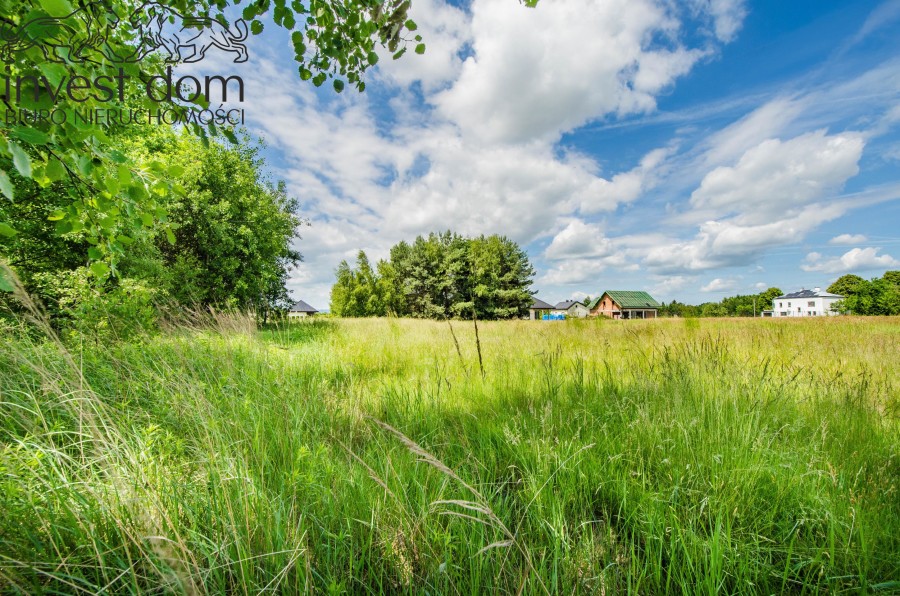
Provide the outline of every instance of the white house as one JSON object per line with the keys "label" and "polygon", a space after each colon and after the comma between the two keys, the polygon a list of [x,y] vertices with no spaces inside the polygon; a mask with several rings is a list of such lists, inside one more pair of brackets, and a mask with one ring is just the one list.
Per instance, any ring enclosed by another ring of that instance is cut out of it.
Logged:
{"label": "white house", "polygon": [[568,300],[556,304],[553,311],[554,314],[563,314],[568,317],[581,318],[587,317],[590,311],[587,306],[580,302],[572,300]]}
{"label": "white house", "polygon": [[804,290],[779,296],[773,299],[773,311],[772,316],[779,317],[824,316],[840,314],[833,309],[833,305],[844,298],[843,296],[822,291],[818,287],[811,290]]}

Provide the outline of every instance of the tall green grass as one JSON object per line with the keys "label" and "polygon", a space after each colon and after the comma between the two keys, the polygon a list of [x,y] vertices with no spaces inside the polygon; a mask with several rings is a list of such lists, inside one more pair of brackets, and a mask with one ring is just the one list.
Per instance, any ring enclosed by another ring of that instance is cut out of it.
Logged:
{"label": "tall green grass", "polygon": [[219,318],[219,328],[184,328],[130,342],[68,346],[7,330],[0,345],[0,587],[4,592],[367,593],[651,593],[896,592],[900,587],[900,319],[582,321],[478,323],[484,372],[482,377],[472,324],[387,319],[314,321],[257,331],[247,320]]}

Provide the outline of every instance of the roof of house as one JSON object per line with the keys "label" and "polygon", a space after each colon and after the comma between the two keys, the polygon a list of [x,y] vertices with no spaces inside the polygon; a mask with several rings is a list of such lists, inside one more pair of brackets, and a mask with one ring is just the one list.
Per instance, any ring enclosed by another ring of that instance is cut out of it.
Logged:
{"label": "roof of house", "polygon": [[311,313],[315,313],[320,312],[314,308],[304,301],[300,300],[293,305],[289,310],[291,312]]}
{"label": "roof of house", "polygon": [[844,296],[821,291],[817,289],[811,290],[803,289],[803,290],[776,297],[776,299],[810,298],[819,297],[844,298]]}
{"label": "roof of house", "polygon": [[642,291],[627,291],[612,290],[603,293],[610,296],[620,308],[659,308],[660,304],[646,292]]}
{"label": "roof of house", "polygon": [[567,310],[576,304],[580,305],[584,305],[580,302],[575,300],[569,300],[563,301],[558,303],[554,308],[557,310]]}
{"label": "roof of house", "polygon": [[547,309],[553,309],[554,307],[548,303],[535,297],[534,302],[530,307],[532,309],[538,309],[542,310]]}
{"label": "roof of house", "polygon": [[602,295],[591,300],[588,306],[589,309],[592,310],[595,308],[600,301],[602,297]]}

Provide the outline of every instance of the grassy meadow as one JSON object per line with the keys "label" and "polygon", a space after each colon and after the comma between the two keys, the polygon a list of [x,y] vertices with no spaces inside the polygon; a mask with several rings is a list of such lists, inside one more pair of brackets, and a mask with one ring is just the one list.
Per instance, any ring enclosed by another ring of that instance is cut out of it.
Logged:
{"label": "grassy meadow", "polygon": [[214,325],[187,325],[138,340],[67,345],[6,329],[0,347],[0,591],[7,593],[424,593],[430,594],[803,593],[897,593],[900,579],[900,318],[851,318],[789,320],[703,319],[479,323],[477,343],[472,323],[386,319],[320,320],[261,330],[246,319],[224,317]]}

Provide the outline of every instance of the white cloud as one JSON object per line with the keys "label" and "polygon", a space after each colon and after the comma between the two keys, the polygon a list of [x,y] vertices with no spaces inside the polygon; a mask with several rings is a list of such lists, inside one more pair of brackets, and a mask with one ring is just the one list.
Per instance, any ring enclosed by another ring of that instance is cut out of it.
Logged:
{"label": "white cloud", "polygon": [[728,42],[733,40],[742,25],[747,13],[743,0],[691,0],[691,4],[698,10],[704,10],[709,14],[713,22],[716,37],[723,42]]}
{"label": "white cloud", "polygon": [[722,214],[740,212],[748,223],[767,221],[824,197],[827,193],[839,190],[847,180],[858,173],[864,142],[860,135],[852,133],[829,135],[820,130],[785,141],[770,139],[745,152],[734,167],[720,166],[705,176],[700,186],[691,196],[691,205],[700,209],[709,209]]}
{"label": "white cloud", "polygon": [[808,272],[841,273],[856,272],[896,267],[900,266],[900,261],[887,254],[877,255],[880,249],[872,247],[866,248],[853,248],[841,256],[825,259],[819,253],[809,253],[806,258],[806,263],[801,265],[801,269]]}
{"label": "white cloud", "polygon": [[701,288],[701,292],[707,292],[705,293],[732,291],[736,286],[735,280],[729,279],[715,278]]}
{"label": "white cloud", "polygon": [[411,6],[409,17],[419,25],[416,34],[421,34],[426,44],[426,51],[423,55],[414,54],[410,49],[402,60],[393,60],[389,50],[378,47],[379,65],[378,74],[397,85],[405,87],[415,82],[421,82],[424,91],[428,93],[436,90],[457,78],[462,65],[459,53],[466,44],[471,42],[471,21],[464,11],[439,0],[416,0]]}
{"label": "white cloud", "polygon": [[805,111],[809,103],[807,99],[789,98],[780,97],[766,103],[732,124],[712,134],[704,144],[705,148],[702,165],[705,169],[725,163],[729,163],[740,157],[743,153],[768,139],[775,138],[781,135],[786,127]]}
{"label": "white cloud", "polygon": [[807,233],[825,222],[841,216],[849,206],[845,202],[825,206],[818,204],[805,207],[791,217],[764,224],[746,225],[733,220],[709,221],[701,225],[699,231],[693,239],[685,241],[671,240],[647,251],[643,264],[655,271],[666,273],[707,270],[723,267],[748,265],[768,249],[801,241]]}
{"label": "white cloud", "polygon": [[668,156],[673,153],[674,148],[660,148],[650,152],[643,157],[639,165],[629,171],[616,174],[610,179],[597,178],[583,193],[584,197],[580,204],[580,210],[584,213],[594,213],[607,210],[613,210],[621,204],[626,204],[635,201],[643,192],[654,187],[657,183],[662,165]]}
{"label": "white cloud", "polygon": [[651,0],[556,0],[540,3],[536,9],[526,10],[518,3],[505,0],[476,0],[472,5],[473,55],[465,60],[460,77],[451,88],[432,99],[442,115],[459,125],[464,135],[492,142],[519,142],[541,139],[553,141],[562,133],[607,114],[648,113],[656,108],[655,96],[688,71],[706,53],[702,50],[685,48],[677,40],[680,23],[664,3]]}
{"label": "white cloud", "polygon": [[600,227],[595,224],[587,224],[579,220],[571,220],[563,230],[556,234],[545,252],[546,258],[554,260],[571,258],[602,257],[611,255],[614,251],[612,244],[604,235]]}
{"label": "white cloud", "polygon": [[845,245],[860,244],[868,241],[867,236],[860,234],[847,234],[845,233],[831,238],[828,243],[832,245]]}
{"label": "white cloud", "polygon": [[615,254],[599,258],[573,258],[559,261],[536,281],[546,285],[563,285],[588,284],[592,287],[599,285],[601,281],[600,274],[609,268],[614,268],[618,271],[633,271],[638,267],[634,264],[629,264],[623,254]]}

